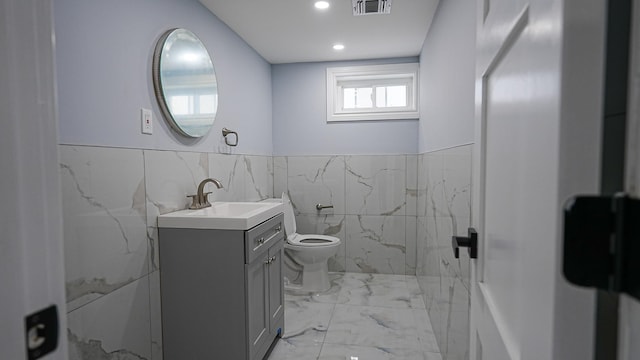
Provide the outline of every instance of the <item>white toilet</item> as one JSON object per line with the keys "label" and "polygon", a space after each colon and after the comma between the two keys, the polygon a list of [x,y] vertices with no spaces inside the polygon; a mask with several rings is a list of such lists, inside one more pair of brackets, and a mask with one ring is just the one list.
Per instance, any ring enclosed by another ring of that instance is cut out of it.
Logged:
{"label": "white toilet", "polygon": [[294,213],[290,198],[286,193],[282,193],[282,201],[284,205],[284,223],[287,240],[285,244],[285,250],[298,264],[302,265],[302,282],[301,287],[297,290],[312,292],[321,292],[331,288],[328,272],[328,259],[337,253],[341,240],[338,238],[331,236],[311,234],[307,235],[298,234],[297,231]]}

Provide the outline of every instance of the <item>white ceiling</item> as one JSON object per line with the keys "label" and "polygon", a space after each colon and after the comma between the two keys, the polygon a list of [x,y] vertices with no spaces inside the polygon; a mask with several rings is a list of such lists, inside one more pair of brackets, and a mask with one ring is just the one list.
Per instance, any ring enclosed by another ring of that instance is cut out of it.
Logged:
{"label": "white ceiling", "polygon": [[[412,56],[419,54],[439,0],[394,0],[390,15],[374,15],[352,16],[352,0],[329,0],[331,7],[323,11],[316,10],[313,5],[315,0],[198,0],[238,34],[252,47],[269,62],[273,64],[283,63],[367,59]],[[334,51],[331,46],[337,42],[346,45],[343,51]]]}

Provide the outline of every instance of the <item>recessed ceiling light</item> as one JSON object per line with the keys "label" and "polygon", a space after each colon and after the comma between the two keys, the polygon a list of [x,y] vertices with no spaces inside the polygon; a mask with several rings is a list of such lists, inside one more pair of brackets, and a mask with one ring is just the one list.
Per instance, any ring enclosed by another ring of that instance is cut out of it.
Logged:
{"label": "recessed ceiling light", "polygon": [[333,44],[333,49],[336,50],[342,50],[346,47],[342,44],[335,44],[334,46]]}
{"label": "recessed ceiling light", "polygon": [[330,5],[328,1],[316,1],[314,4],[314,6],[318,9],[324,10],[325,9],[329,8]]}

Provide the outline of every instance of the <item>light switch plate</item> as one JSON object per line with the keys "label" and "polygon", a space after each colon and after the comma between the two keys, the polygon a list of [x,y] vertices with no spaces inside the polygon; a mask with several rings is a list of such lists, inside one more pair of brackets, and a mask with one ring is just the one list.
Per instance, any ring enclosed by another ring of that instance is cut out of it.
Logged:
{"label": "light switch plate", "polygon": [[141,111],[141,130],[143,134],[152,134],[153,130],[153,124],[152,113],[150,109],[146,109],[142,108]]}

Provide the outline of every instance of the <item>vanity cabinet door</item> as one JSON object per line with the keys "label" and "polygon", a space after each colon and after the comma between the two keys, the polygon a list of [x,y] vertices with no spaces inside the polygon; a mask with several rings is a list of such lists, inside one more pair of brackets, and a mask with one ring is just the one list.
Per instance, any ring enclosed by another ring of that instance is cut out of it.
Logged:
{"label": "vanity cabinet door", "polygon": [[[272,246],[269,250],[269,255],[270,263],[268,267],[269,279],[269,328],[272,333],[277,332],[280,322],[278,320],[283,316],[284,310],[284,293],[283,270],[283,253],[284,249],[283,245],[283,241],[279,241],[276,245]],[[285,330],[281,329],[281,333]]]}
{"label": "vanity cabinet door", "polygon": [[269,333],[269,312],[268,303],[269,299],[268,288],[269,275],[268,270],[268,253],[266,252],[250,264],[245,265],[247,279],[246,283],[247,289],[247,299],[246,303],[247,307],[247,318],[249,358],[254,359],[256,358],[255,354],[261,350],[263,343],[267,340]]}

